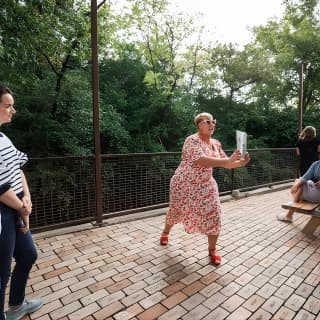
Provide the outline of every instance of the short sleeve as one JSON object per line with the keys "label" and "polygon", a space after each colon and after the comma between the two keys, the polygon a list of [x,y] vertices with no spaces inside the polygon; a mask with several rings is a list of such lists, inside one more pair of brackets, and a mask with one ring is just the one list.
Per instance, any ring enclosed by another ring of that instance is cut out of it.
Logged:
{"label": "short sleeve", "polygon": [[10,171],[6,164],[3,160],[1,154],[0,157],[0,195],[1,195],[7,191],[10,187]]}
{"label": "short sleeve", "polygon": [[203,156],[205,156],[205,154],[202,148],[200,139],[196,138],[196,136],[191,136],[186,139],[183,147],[182,156],[182,160],[190,161],[193,162],[197,160]]}
{"label": "short sleeve", "polygon": [[21,169],[28,161],[28,158],[26,154],[18,150],[16,150],[17,152],[17,156],[19,163]]}
{"label": "short sleeve", "polygon": [[1,132],[0,139],[0,195],[6,192],[9,188],[13,188],[15,191],[19,191],[22,187],[21,180],[21,176],[20,169],[24,166],[28,159],[26,154],[16,149],[14,145],[12,144],[11,140],[2,133]]}

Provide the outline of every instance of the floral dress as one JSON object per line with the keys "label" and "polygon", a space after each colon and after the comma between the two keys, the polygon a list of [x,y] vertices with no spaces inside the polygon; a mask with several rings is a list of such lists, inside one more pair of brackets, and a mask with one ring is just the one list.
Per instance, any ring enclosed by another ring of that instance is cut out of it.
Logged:
{"label": "floral dress", "polygon": [[183,223],[186,233],[199,233],[207,235],[218,235],[221,227],[220,208],[220,204],[218,186],[212,175],[212,168],[206,168],[192,163],[202,156],[212,156],[216,158],[226,158],[227,156],[222,149],[219,141],[215,139],[211,139],[211,146],[202,141],[197,134],[193,134],[185,140],[182,152],[182,160],[170,182],[170,204],[166,219],[166,223],[170,225],[178,223]]}

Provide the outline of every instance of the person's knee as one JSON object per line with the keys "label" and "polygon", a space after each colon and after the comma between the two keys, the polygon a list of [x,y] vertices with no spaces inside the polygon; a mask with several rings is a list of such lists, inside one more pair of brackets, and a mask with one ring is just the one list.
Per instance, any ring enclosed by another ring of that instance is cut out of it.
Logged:
{"label": "person's knee", "polygon": [[30,269],[37,259],[38,257],[37,251],[35,249],[33,250],[26,250],[23,255],[15,256],[16,263],[20,265],[26,267],[24,268]]}
{"label": "person's knee", "polygon": [[27,259],[29,263],[29,265],[33,265],[34,264],[38,257],[38,255],[36,249],[32,250],[31,250],[28,255],[28,259]]}
{"label": "person's knee", "polygon": [[9,280],[11,273],[11,268],[9,267],[7,268],[1,268],[0,273],[0,289],[2,288],[6,288],[6,286]]}

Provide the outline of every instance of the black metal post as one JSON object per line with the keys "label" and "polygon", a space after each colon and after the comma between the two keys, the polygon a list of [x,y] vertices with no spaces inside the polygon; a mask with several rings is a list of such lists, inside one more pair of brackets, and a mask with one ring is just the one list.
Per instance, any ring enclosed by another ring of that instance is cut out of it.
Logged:
{"label": "black metal post", "polygon": [[101,153],[100,136],[99,113],[99,77],[98,54],[98,30],[97,32],[98,13],[97,0],[91,0],[91,35],[92,57],[92,86],[93,108],[93,118],[94,136],[95,158],[95,176],[96,198],[96,214],[97,224],[101,226],[102,224],[102,216],[103,212],[102,201],[102,188],[101,165]]}

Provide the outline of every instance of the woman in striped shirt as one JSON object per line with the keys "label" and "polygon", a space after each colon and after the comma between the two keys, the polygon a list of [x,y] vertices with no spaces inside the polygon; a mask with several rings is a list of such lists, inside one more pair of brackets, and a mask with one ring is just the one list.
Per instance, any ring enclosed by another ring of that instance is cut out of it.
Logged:
{"label": "woman in striped shirt", "polygon": [[[28,219],[32,209],[32,204],[29,190],[26,178],[21,168],[28,160],[26,155],[15,148],[10,139],[0,131],[0,208],[1,220],[0,249],[0,320],[16,320],[20,319],[25,315],[38,310],[42,305],[41,299],[25,300],[25,290],[28,277],[33,264],[37,258],[37,252],[30,231],[21,232],[21,227],[28,229],[28,225],[24,226],[21,217],[28,224]],[[0,125],[11,122],[13,116],[16,112],[12,93],[9,88],[0,83]],[[4,309],[5,295],[6,287],[10,277],[11,269],[13,258],[15,259],[15,265],[12,273],[9,297],[9,308],[5,318]]]}

